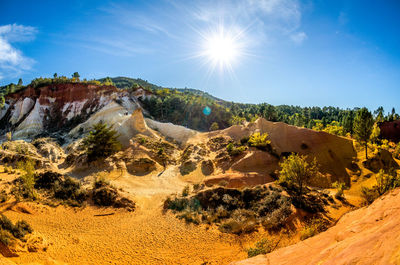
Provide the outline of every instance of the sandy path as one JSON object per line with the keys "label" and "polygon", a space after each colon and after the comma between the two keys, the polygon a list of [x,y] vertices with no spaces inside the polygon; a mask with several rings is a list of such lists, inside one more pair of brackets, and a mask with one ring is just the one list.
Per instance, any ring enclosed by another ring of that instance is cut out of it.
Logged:
{"label": "sandy path", "polygon": [[[62,207],[53,208],[35,205],[31,207],[34,213],[30,215],[22,213],[9,211],[4,213],[13,220],[25,219],[51,244],[47,252],[33,253],[23,253],[20,257],[11,259],[16,263],[23,264],[33,262],[43,263],[49,260],[55,260],[73,264],[227,264],[232,261],[246,258],[246,253],[242,247],[241,240],[246,240],[233,235],[223,234],[214,228],[208,229],[204,226],[196,226],[192,224],[186,224],[171,213],[163,214],[162,203],[166,196],[172,192],[181,191],[184,183],[174,176],[174,170],[160,176],[156,175],[132,178],[125,176],[118,178],[115,183],[125,188],[129,188],[128,192],[133,193],[138,207],[135,212],[130,213],[123,210],[107,209],[101,209],[94,207],[88,207],[78,210]],[[95,215],[114,212],[114,215],[100,217]]]}

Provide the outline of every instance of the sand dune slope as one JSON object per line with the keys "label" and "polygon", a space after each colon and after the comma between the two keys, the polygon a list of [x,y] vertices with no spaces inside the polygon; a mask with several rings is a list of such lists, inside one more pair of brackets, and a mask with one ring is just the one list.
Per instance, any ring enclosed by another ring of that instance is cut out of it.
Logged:
{"label": "sand dune slope", "polygon": [[371,206],[362,208],[347,214],[341,218],[335,226],[316,236],[291,246],[280,249],[265,256],[260,256],[242,261],[233,263],[235,265],[256,264],[294,264],[299,265],[303,264],[307,265],[318,264],[322,265],[359,264],[371,265],[372,264],[400,264],[400,221],[399,217],[400,213],[400,189],[397,190],[375,201]]}

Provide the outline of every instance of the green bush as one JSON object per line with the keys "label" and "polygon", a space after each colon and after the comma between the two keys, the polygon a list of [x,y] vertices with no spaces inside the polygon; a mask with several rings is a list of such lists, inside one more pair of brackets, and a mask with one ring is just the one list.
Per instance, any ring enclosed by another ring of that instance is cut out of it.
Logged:
{"label": "green bush", "polygon": [[400,141],[396,146],[393,154],[395,158],[400,159]]}
{"label": "green bush", "polygon": [[266,238],[261,240],[256,243],[254,248],[250,248],[247,250],[248,256],[248,258],[250,258],[258,255],[270,253],[274,248],[274,244],[275,245],[272,241]]}
{"label": "green bush", "polygon": [[247,148],[246,146],[236,146],[232,143],[229,143],[226,148],[229,155],[232,156],[237,156],[241,154],[248,149]]}
{"label": "green bush", "polygon": [[306,238],[312,237],[316,235],[321,232],[325,231],[327,228],[327,223],[325,220],[316,218],[314,219],[312,219],[300,232],[300,239],[303,240],[308,239]]}
{"label": "green bush", "polygon": [[17,168],[21,171],[26,173],[21,176],[20,176],[17,182],[16,190],[16,194],[18,197],[21,196],[26,199],[30,199],[34,200],[38,197],[34,188],[35,184],[35,171],[34,162],[28,160],[26,161],[19,161],[17,164]]}
{"label": "green bush", "polygon": [[87,193],[83,188],[82,190],[80,182],[70,177],[65,177],[63,181],[56,182],[53,187],[54,195],[55,198],[63,200],[69,205],[72,206],[81,206],[86,199],[87,197]]}
{"label": "green bush", "polygon": [[376,186],[375,184],[372,188],[362,187],[361,190],[361,195],[363,198],[366,204],[370,204],[376,199],[389,191],[398,187],[400,187],[400,178],[399,173],[398,173],[393,170],[389,171],[389,173],[387,173],[382,170],[381,169],[375,177],[376,179]]}
{"label": "green bush", "polygon": [[1,214],[0,217],[0,240],[3,244],[8,245],[13,241],[17,239],[24,241],[24,236],[33,232],[33,230],[29,224],[25,221],[24,220],[20,221],[19,221],[14,225],[6,216]]}
{"label": "green bush", "polygon": [[200,221],[209,224],[216,224],[222,232],[239,234],[253,232],[261,223],[268,229],[278,229],[284,226],[288,218],[292,214],[291,205],[291,200],[286,196],[282,195],[282,189],[277,188],[257,187],[240,190],[222,187],[218,187],[213,189],[201,190],[190,197],[176,196],[167,198],[164,203],[164,210],[170,209],[175,212],[179,212],[178,217],[188,220],[195,219],[194,223]]}
{"label": "green bush", "polygon": [[311,163],[306,162],[307,157],[299,155],[293,153],[288,157],[284,159],[282,163],[279,164],[281,168],[279,179],[279,183],[286,185],[290,188],[294,189],[298,195],[302,196],[304,192],[306,192],[305,188],[311,178],[318,174],[318,169],[316,159]]}
{"label": "green bush", "polygon": [[337,181],[333,183],[332,186],[337,189],[337,191],[335,195],[335,198],[338,199],[342,199],[344,198],[344,194],[345,184],[344,182],[339,182]]}
{"label": "green bush", "polygon": [[110,206],[116,208],[124,208],[129,211],[134,211],[136,207],[135,203],[131,200],[129,198],[121,197],[119,193],[115,187],[111,185],[108,181],[103,178],[98,178],[94,183],[92,193],[92,199],[95,205],[102,206]]}
{"label": "green bush", "polygon": [[256,132],[251,135],[248,141],[248,145],[252,147],[255,147],[262,150],[266,150],[267,148],[271,143],[271,142],[268,138],[268,134],[266,133],[261,134],[258,132]]}
{"label": "green bush", "polygon": [[101,158],[105,158],[117,152],[121,149],[121,145],[117,138],[118,136],[116,131],[112,129],[103,122],[98,122],[100,123],[95,124],[89,134],[84,138],[83,142],[83,146],[86,150],[88,162],[96,161],[96,160]]}

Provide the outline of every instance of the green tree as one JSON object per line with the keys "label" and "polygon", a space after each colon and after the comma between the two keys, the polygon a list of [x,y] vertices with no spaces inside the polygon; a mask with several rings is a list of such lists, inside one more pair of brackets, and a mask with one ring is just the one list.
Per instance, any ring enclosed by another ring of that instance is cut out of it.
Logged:
{"label": "green tree", "polygon": [[218,130],[219,128],[219,126],[217,122],[213,122],[211,125],[209,130],[212,131]]}
{"label": "green tree", "polygon": [[342,122],[343,127],[346,133],[348,133],[353,134],[353,130],[354,116],[354,112],[352,111],[348,111],[345,115]]}
{"label": "green tree", "polygon": [[376,143],[380,134],[380,129],[376,122],[373,126],[370,138],[371,142]]}
{"label": "green tree", "polygon": [[98,122],[100,123],[95,124],[92,129],[83,141],[83,145],[87,152],[88,162],[92,162],[98,159],[107,157],[117,152],[121,149],[121,145],[117,138],[118,136],[116,131],[112,129],[103,122]]}
{"label": "green tree", "polygon": [[78,72],[74,72],[72,76],[72,78],[76,79],[78,82],[80,78],[80,76]]}
{"label": "green tree", "polygon": [[374,112],[376,122],[383,122],[384,118],[384,108],[381,106],[377,108]]}
{"label": "green tree", "polygon": [[58,74],[56,73],[53,74],[54,79],[56,79],[58,76]]}
{"label": "green tree", "polygon": [[316,160],[315,158],[311,164],[306,161],[307,157],[295,154],[291,154],[290,156],[284,159],[282,163],[280,163],[281,171],[280,170],[279,183],[286,183],[289,187],[293,188],[297,191],[298,195],[303,196],[305,186],[306,186],[311,178],[318,174],[318,169]]}
{"label": "green tree", "polygon": [[5,105],[5,99],[3,95],[1,93],[0,96],[0,109],[3,109]]}
{"label": "green tree", "polygon": [[18,82],[18,86],[22,86],[23,84],[23,82],[21,78],[20,78]]}
{"label": "green tree", "polygon": [[374,123],[372,115],[368,110],[366,107],[359,109],[356,114],[354,121],[354,127],[353,129],[356,140],[365,145],[365,149],[366,159],[368,159],[368,142],[370,138],[372,131],[372,127]]}

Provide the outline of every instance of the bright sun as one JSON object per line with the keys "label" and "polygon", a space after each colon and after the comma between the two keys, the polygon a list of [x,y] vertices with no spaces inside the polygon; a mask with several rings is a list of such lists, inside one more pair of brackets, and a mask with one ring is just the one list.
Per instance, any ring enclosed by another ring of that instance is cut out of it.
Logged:
{"label": "bright sun", "polygon": [[207,42],[206,54],[213,63],[223,65],[227,64],[231,64],[237,55],[238,51],[234,40],[230,36],[216,35],[208,39]]}
{"label": "bright sun", "polygon": [[203,35],[204,41],[201,56],[206,59],[206,64],[211,64],[212,69],[219,68],[220,71],[228,70],[232,71],[232,66],[242,54],[240,42],[241,34],[233,34],[233,32],[227,31],[224,27],[220,26],[217,31],[211,32],[207,34]]}

